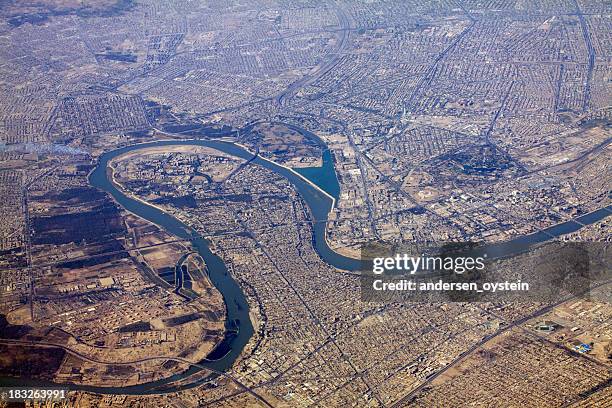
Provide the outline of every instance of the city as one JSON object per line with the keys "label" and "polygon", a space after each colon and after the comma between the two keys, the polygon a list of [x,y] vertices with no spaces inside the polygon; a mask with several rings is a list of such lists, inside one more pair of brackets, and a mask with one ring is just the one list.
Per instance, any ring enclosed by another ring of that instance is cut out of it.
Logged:
{"label": "city", "polygon": [[[610,258],[612,199],[612,59],[612,6],[606,1],[347,1],[9,0],[0,11],[0,388],[66,388],[67,398],[55,401],[0,401],[0,406],[161,407],[462,407],[466,406],[603,407],[612,405],[612,320]],[[488,278],[497,282],[522,280],[545,286],[527,296],[491,295],[476,301],[456,295],[446,298],[365,298],[362,262],[369,248],[475,242],[490,248],[519,247],[492,260]],[[569,265],[587,264],[587,286],[565,286]]]}

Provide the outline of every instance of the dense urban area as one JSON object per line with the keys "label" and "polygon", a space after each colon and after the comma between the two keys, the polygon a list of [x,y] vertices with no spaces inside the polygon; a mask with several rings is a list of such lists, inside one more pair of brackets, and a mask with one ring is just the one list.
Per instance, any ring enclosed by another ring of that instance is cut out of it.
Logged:
{"label": "dense urban area", "polygon": [[[612,6],[607,0],[436,0],[432,1],[282,0],[222,1],[178,0],[6,0],[0,8],[0,386],[37,384],[70,389],[65,399],[46,405],[27,401],[26,406],[129,407],[483,407],[612,407],[612,281],[609,245],[612,241]],[[542,279],[542,270],[565,262],[553,242],[576,244],[591,270],[585,293],[551,285],[554,296],[490,296],[483,300],[364,299],[362,271],[341,267],[363,256],[363,248],[373,244],[475,242],[493,245],[517,239],[536,243],[521,255],[496,261],[496,279]]]}

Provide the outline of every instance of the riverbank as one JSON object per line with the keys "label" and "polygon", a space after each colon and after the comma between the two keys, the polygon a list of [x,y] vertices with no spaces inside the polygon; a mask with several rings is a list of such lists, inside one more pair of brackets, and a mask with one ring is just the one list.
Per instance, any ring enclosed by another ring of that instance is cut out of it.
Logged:
{"label": "riverbank", "polygon": [[[282,168],[290,172],[297,177],[298,177],[326,196],[331,200],[331,209],[335,208],[336,198],[309,179],[292,168],[279,163],[265,157],[258,153],[251,150],[246,146],[240,143],[224,140],[220,140],[221,142],[231,144],[239,147],[253,156],[269,163],[274,166]],[[182,138],[177,134],[170,133],[159,129],[155,130],[167,136],[174,136],[175,138],[170,140],[178,140],[188,142],[194,142],[201,141],[201,139],[189,138]]]}
{"label": "riverbank", "polygon": [[[223,296],[226,304],[228,326],[237,325],[237,336],[227,338],[223,346],[228,350],[221,359],[204,361],[182,373],[162,380],[131,387],[116,387],[105,389],[81,385],[73,387],[99,393],[122,394],[142,394],[158,392],[161,387],[164,392],[173,392],[201,384],[203,380],[188,381],[191,376],[205,368],[218,372],[228,372],[242,355],[254,333],[252,313],[243,290],[230,274],[222,260],[211,252],[207,241],[184,223],[160,207],[149,203],[139,198],[126,195],[109,169],[112,160],[127,152],[153,147],[192,146],[205,146],[264,167],[287,179],[298,192],[309,208],[313,219],[313,245],[317,253],[324,262],[339,269],[356,272],[360,270],[361,262],[357,259],[340,254],[329,246],[327,235],[327,217],[332,208],[330,196],[312,182],[306,179],[291,169],[256,155],[233,143],[198,139],[171,139],[130,145],[102,154],[98,159],[98,166],[88,175],[91,185],[109,193],[117,203],[127,211],[157,225],[173,235],[190,241],[209,267],[211,280]],[[495,245],[496,253],[501,256],[509,256],[556,237],[576,231],[586,225],[592,224],[612,214],[612,206],[608,206],[572,220],[550,227],[538,233],[516,238],[512,241]],[[182,385],[167,385],[180,381]]]}

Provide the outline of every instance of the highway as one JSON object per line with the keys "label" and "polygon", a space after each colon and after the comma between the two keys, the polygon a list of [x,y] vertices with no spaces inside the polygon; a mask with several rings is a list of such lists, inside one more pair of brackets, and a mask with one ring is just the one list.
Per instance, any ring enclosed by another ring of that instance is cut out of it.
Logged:
{"label": "highway", "polygon": [[[491,340],[512,329],[525,323],[530,320],[547,313],[556,307],[579,296],[580,295],[572,295],[564,298],[557,302],[544,307],[529,315],[515,321],[492,334],[484,337],[478,342],[473,345],[454,359],[446,366],[431,376],[405,396],[391,405],[391,408],[396,408],[409,405],[412,399],[424,388],[431,383],[437,378],[456,365],[468,356]],[[593,286],[590,290],[612,283],[612,280],[605,281]]]}
{"label": "highway", "polygon": [[330,53],[331,58],[320,65],[315,70],[315,71],[306,75],[289,85],[289,87],[275,97],[276,104],[280,106],[284,106],[287,99],[292,97],[299,89],[307,85],[311,84],[331,70],[339,61],[349,44],[350,28],[350,24],[348,14],[339,6],[334,8],[340,24],[338,45],[333,53]]}
{"label": "highway", "polygon": [[[242,383],[235,377],[225,372],[215,370],[197,363],[192,362],[184,358],[171,356],[153,356],[141,359],[131,361],[119,362],[115,361],[111,362],[99,360],[89,357],[62,344],[49,342],[34,342],[19,340],[0,339],[0,344],[9,345],[18,345],[30,347],[49,348],[59,348],[72,355],[91,363],[103,365],[116,366],[129,366],[154,361],[173,361],[190,365],[201,369],[206,370],[229,379],[235,383],[246,392],[252,395],[265,405],[272,408],[272,405],[265,399],[258,394],[251,388]],[[177,391],[172,388],[158,392],[162,394],[174,392]],[[90,388],[99,388],[93,386]]]}

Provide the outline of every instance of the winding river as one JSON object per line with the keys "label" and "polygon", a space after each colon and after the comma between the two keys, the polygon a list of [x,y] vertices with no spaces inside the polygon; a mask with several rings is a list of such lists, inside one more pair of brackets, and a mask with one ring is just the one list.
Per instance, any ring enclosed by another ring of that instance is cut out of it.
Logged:
{"label": "winding river", "polygon": [[[89,179],[91,185],[110,193],[117,203],[127,210],[158,225],[177,237],[190,240],[207,264],[211,281],[223,296],[227,309],[226,336],[222,341],[200,365],[218,372],[225,372],[232,366],[254,333],[254,329],[250,320],[248,303],[240,287],[228,272],[222,260],[210,251],[208,242],[189,227],[170,215],[154,207],[125,195],[110,179],[109,161],[128,152],[154,147],[175,146],[205,146],[264,167],[284,177],[295,187],[310,209],[313,222],[313,246],[324,262],[343,270],[358,271],[361,265],[359,260],[346,257],[335,252],[327,245],[325,229],[327,217],[339,195],[339,188],[330,152],[324,150],[323,167],[316,169],[304,169],[297,172],[260,157],[233,143],[214,140],[182,140],[158,141],[123,147],[103,154]],[[487,250],[494,257],[511,255],[524,251],[532,246],[578,230],[584,225],[596,222],[612,214],[612,205],[586,215],[510,241],[489,246]],[[193,366],[186,371],[161,380],[126,387],[100,387],[72,384],[67,385],[72,389],[77,389],[104,394],[147,394],[176,391],[197,386],[211,377],[190,381],[188,377],[203,369]],[[3,377],[1,383],[11,385],[49,385],[53,383],[38,380],[14,379]],[[305,135],[312,134],[303,129],[291,126]],[[170,383],[185,379],[180,385]]]}

